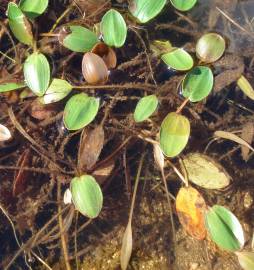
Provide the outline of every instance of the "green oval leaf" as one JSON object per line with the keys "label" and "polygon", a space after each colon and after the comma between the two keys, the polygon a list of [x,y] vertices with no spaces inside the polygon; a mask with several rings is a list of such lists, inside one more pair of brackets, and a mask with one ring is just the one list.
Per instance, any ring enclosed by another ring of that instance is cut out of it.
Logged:
{"label": "green oval leaf", "polygon": [[172,51],[162,55],[161,58],[165,64],[172,68],[176,70],[183,71],[191,69],[193,66],[193,60],[190,54],[183,49],[179,48],[172,50]]}
{"label": "green oval leaf", "polygon": [[26,86],[22,83],[3,83],[5,84],[1,84],[0,87],[0,93],[2,92],[6,92],[16,90],[22,88],[23,88]]}
{"label": "green oval leaf", "polygon": [[42,14],[46,9],[48,5],[48,0],[21,0],[19,4],[20,9],[30,18],[32,18],[32,19]]}
{"label": "green oval leaf", "polygon": [[211,63],[217,61],[223,54],[225,50],[226,46],[225,41],[221,35],[214,33],[209,33],[204,35],[198,40],[198,41],[196,45],[196,54],[198,58],[202,61],[206,63]]}
{"label": "green oval leaf", "polygon": [[198,153],[191,153],[183,158],[182,162],[184,167],[183,170],[186,169],[187,174],[190,181],[197,185],[207,189],[221,189],[227,187],[230,183],[230,177],[223,167],[213,159],[206,155]]}
{"label": "green oval leaf", "polygon": [[16,4],[12,2],[11,1],[8,5],[7,14],[9,21],[9,25],[12,32],[17,39],[21,42],[27,45],[32,45],[33,43],[33,36],[30,24],[25,16]]}
{"label": "green oval leaf", "polygon": [[214,79],[211,69],[207,67],[203,66],[197,66],[189,72],[188,72],[183,81],[182,86],[182,92],[184,97],[187,98],[192,102],[196,102],[201,100],[208,96],[211,91],[213,87]]}
{"label": "green oval leaf", "polygon": [[87,175],[81,175],[83,176],[73,178],[70,185],[72,200],[77,210],[84,215],[90,218],[96,218],[99,214],[102,208],[103,200],[103,195],[101,189],[99,185],[96,181],[93,176]]}
{"label": "green oval leaf", "polygon": [[154,112],[156,109],[158,105],[158,98],[154,95],[148,95],[150,96],[146,96],[140,99],[135,109],[134,116],[135,123],[136,122],[141,122],[145,120],[151,116]]}
{"label": "green oval leaf", "polygon": [[99,41],[95,33],[84,27],[80,26],[68,26],[70,27],[65,27],[59,34],[59,40],[62,45],[72,51],[77,52],[87,52],[91,50],[94,46],[95,44],[99,42]]}
{"label": "green oval leaf", "polygon": [[160,146],[164,154],[168,157],[174,157],[181,153],[187,144],[189,138],[190,132],[190,125],[189,121],[186,117],[181,115],[174,112],[171,112],[166,116],[161,125],[160,132]]}
{"label": "green oval leaf", "polygon": [[215,205],[208,210],[205,217],[206,221],[206,227],[210,234],[212,240],[221,248],[228,251],[236,251],[241,249],[244,245],[244,236],[242,227],[240,223],[233,213],[232,213],[227,209],[219,205]]}
{"label": "green oval leaf", "polygon": [[94,120],[94,119],[98,112],[99,106],[99,100],[93,97],[89,97],[87,94],[81,93],[82,94],[77,94],[71,97],[68,101],[65,107],[64,112],[64,123],[67,129],[70,130],[76,130],[80,129],[84,127]]}
{"label": "green oval leaf", "polygon": [[239,263],[244,270],[253,270],[254,268],[254,252],[250,252],[244,251],[242,252],[235,252],[238,258]]}
{"label": "green oval leaf", "polygon": [[58,79],[53,79],[53,80],[46,92],[44,96],[39,99],[41,103],[46,104],[48,104],[59,101],[66,97],[70,92],[72,89],[72,85],[69,84],[66,80]]}
{"label": "green oval leaf", "polygon": [[35,52],[36,53],[31,54],[26,60],[24,64],[24,73],[25,81],[28,87],[32,90],[35,95],[40,96],[44,95],[48,87],[50,79],[50,67],[47,59],[43,54]]}
{"label": "green oval leaf", "polygon": [[195,3],[196,5],[197,0],[170,0],[172,5],[177,9],[181,11],[187,11],[194,7]]}
{"label": "green oval leaf", "polygon": [[124,45],[126,39],[127,33],[127,29],[125,21],[122,16],[119,12],[113,9],[110,9],[110,10],[106,12],[101,21],[100,26],[100,30],[103,36],[103,39],[105,43],[109,46],[120,47]]}
{"label": "green oval leaf", "polygon": [[145,23],[157,16],[161,11],[164,7],[167,1],[165,0],[148,0],[150,1],[144,0],[132,0],[129,6],[129,10],[133,16],[137,18],[139,22],[144,23]]}

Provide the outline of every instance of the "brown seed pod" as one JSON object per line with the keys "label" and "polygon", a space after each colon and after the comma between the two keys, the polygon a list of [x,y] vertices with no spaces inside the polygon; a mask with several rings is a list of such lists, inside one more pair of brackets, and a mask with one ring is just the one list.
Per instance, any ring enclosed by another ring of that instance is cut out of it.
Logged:
{"label": "brown seed pod", "polygon": [[114,50],[106,45],[106,44],[101,42],[96,44],[91,51],[93,53],[101,57],[104,61],[106,65],[109,69],[111,68],[115,68],[117,63],[117,60],[116,55]]}
{"label": "brown seed pod", "polygon": [[101,57],[91,52],[87,52],[86,54],[85,52],[82,62],[82,72],[85,79],[89,84],[104,84],[108,79],[108,69],[105,63]]}

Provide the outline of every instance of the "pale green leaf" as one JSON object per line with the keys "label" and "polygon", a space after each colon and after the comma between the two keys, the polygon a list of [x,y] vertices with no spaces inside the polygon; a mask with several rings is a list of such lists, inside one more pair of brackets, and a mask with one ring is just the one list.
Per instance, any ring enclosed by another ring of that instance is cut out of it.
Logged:
{"label": "pale green leaf", "polygon": [[33,19],[34,18],[42,14],[46,9],[48,5],[48,0],[21,0],[19,4],[20,9],[29,17]]}
{"label": "pale green leaf", "polygon": [[105,13],[101,21],[100,26],[100,30],[103,36],[104,41],[108,46],[121,47],[124,45],[126,39],[127,33],[127,27],[124,19],[121,14],[117,11],[113,9],[111,9]]}
{"label": "pale green leaf", "polygon": [[189,121],[185,116],[178,114],[174,112],[171,112],[166,116],[161,125],[160,132],[160,146],[164,154],[168,157],[174,157],[181,153],[186,146],[189,138],[190,132],[190,125]]}
{"label": "pale green leaf", "polygon": [[187,11],[194,7],[195,3],[196,5],[197,0],[170,0],[172,5],[177,9],[181,11]]}
{"label": "pale green leaf", "polygon": [[103,200],[103,195],[101,189],[99,185],[96,181],[93,176],[89,175],[81,175],[83,176],[73,178],[71,182],[70,187],[72,197],[73,205],[74,203],[76,209],[82,214],[90,218],[96,218],[99,214],[102,208]]}
{"label": "pale green leaf", "polygon": [[254,252],[243,251],[241,252],[235,252],[236,256],[237,255],[239,263],[244,270],[253,270],[254,268]]}
{"label": "pale green leaf", "polygon": [[50,67],[47,59],[43,54],[35,52],[35,53],[31,54],[26,60],[24,64],[24,73],[25,81],[28,87],[32,90],[34,94],[38,96],[42,96],[46,91],[49,85],[50,77]]}
{"label": "pale green leaf", "polygon": [[2,92],[6,92],[16,90],[22,88],[26,87],[25,86],[25,84],[21,83],[3,83],[5,84],[0,84],[0,93]]}
{"label": "pale green leaf", "polygon": [[245,77],[245,76],[242,75],[237,81],[237,84],[239,88],[243,91],[243,93],[251,99],[254,100],[254,90],[250,83],[249,82]]}
{"label": "pale green leaf", "polygon": [[68,101],[65,107],[64,112],[64,123],[67,129],[70,130],[77,130],[82,128],[86,126],[91,122],[93,121],[98,112],[99,106],[99,100],[93,97],[89,97],[87,94],[83,93],[79,94],[77,94],[71,97]]}
{"label": "pale green leaf", "polygon": [[135,109],[134,116],[134,120],[137,122],[141,122],[147,119],[153,114],[156,109],[158,105],[158,98],[154,95],[148,95],[150,96],[146,96],[140,99]]}

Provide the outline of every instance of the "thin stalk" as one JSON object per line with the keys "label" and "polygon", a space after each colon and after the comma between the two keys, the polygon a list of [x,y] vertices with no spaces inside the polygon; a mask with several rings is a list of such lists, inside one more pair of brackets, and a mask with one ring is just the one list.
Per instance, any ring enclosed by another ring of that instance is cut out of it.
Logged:
{"label": "thin stalk", "polygon": [[186,98],[177,110],[176,113],[179,114],[180,114],[184,107],[185,107],[189,100],[189,98]]}

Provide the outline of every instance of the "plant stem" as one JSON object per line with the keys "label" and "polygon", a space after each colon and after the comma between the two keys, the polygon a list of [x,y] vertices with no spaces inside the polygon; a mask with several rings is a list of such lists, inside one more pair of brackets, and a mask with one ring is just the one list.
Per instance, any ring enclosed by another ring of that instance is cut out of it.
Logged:
{"label": "plant stem", "polygon": [[179,114],[180,114],[184,107],[185,107],[189,100],[189,98],[186,98],[177,110],[176,113]]}

